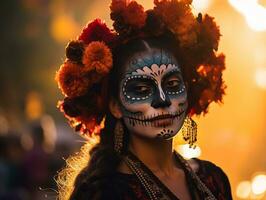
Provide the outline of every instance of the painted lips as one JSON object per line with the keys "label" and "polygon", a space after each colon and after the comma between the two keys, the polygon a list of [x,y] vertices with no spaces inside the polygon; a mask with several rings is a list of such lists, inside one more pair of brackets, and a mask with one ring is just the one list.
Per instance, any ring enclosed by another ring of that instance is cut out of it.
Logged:
{"label": "painted lips", "polygon": [[174,119],[177,117],[181,116],[184,112],[184,111],[181,112],[175,115],[168,114],[166,115],[160,115],[150,119],[151,122],[155,122],[154,125],[154,126],[159,127],[164,127],[172,125]]}
{"label": "painted lips", "polygon": [[155,120],[158,122],[154,123],[155,128],[156,127],[164,127],[172,125],[173,121],[173,118],[166,118],[164,119],[159,119]]}
{"label": "painted lips", "polygon": [[145,126],[149,125],[157,127],[165,127],[171,125],[172,125],[174,119],[179,117],[186,111],[181,111],[176,114],[166,114],[160,115],[153,117],[126,117],[129,119],[130,125],[131,123],[134,127],[135,124],[141,124]]}

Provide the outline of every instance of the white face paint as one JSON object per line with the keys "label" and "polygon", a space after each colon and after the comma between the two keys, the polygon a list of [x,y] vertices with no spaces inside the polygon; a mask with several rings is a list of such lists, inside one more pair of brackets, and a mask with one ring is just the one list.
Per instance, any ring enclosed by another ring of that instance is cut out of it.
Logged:
{"label": "white face paint", "polygon": [[124,76],[121,82],[120,89],[120,97],[122,108],[123,118],[127,127],[131,133],[150,138],[156,138],[156,137],[168,139],[173,137],[181,128],[186,115],[187,103],[187,93],[180,69],[175,58],[172,55],[165,51],[157,49],[151,49],[151,50],[133,56],[128,63],[126,63]]}

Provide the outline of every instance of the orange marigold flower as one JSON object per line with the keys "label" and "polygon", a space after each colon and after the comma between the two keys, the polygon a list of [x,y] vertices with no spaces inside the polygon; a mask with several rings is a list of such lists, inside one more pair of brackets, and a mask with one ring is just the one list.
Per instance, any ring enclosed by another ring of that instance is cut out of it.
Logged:
{"label": "orange marigold flower", "polygon": [[66,61],[65,63],[61,65],[59,70],[56,74],[55,78],[58,83],[58,85],[64,95],[68,97],[75,97],[84,95],[87,91],[89,85],[89,81],[82,72],[82,68],[78,64],[70,62],[71,61]]}
{"label": "orange marigold flower", "polygon": [[129,3],[123,13],[123,17],[126,23],[133,26],[137,28],[142,28],[145,24],[146,18],[147,16],[142,5],[139,4],[135,1],[133,1]]}
{"label": "orange marigold flower", "polygon": [[95,42],[91,42],[85,49],[83,57],[83,62],[84,66],[83,70],[87,72],[94,70],[98,73],[101,74],[107,74],[110,70],[112,68],[113,62],[111,50],[106,46],[104,42],[94,41]]}

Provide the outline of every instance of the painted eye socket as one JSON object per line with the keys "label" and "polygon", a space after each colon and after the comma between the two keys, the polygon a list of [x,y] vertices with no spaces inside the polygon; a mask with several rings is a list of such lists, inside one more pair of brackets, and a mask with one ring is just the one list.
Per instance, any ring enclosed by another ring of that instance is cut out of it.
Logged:
{"label": "painted eye socket", "polygon": [[138,94],[146,94],[151,92],[151,88],[150,87],[146,85],[140,85],[142,84],[138,85],[137,85],[133,87],[134,92]]}
{"label": "painted eye socket", "polygon": [[180,83],[181,82],[177,79],[173,79],[168,81],[167,80],[166,87],[167,88],[172,88],[177,87]]}
{"label": "painted eye socket", "polygon": [[146,98],[150,95],[152,94],[153,90],[153,84],[151,80],[145,79],[131,79],[131,80],[127,82],[124,88],[125,94],[131,98],[142,98],[140,99]]}
{"label": "painted eye socket", "polygon": [[168,78],[164,81],[164,89],[168,92],[175,92],[179,91],[182,85],[182,83],[179,78],[175,76],[172,76]]}

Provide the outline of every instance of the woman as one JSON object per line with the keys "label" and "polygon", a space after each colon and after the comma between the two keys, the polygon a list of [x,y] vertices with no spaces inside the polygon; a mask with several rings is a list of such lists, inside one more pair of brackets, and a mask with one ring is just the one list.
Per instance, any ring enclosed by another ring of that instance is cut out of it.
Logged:
{"label": "woman", "polygon": [[191,11],[191,1],[165,0],[154,0],[155,6],[152,10],[144,11],[143,7],[134,1],[113,0],[111,6],[111,17],[115,31],[111,30],[101,21],[97,19],[89,23],[77,40],[70,42],[66,49],[66,60],[57,73],[56,79],[66,99],[59,103],[59,107],[76,131],[80,131],[87,138],[99,137],[99,141],[94,145],[85,145],[79,154],[67,160],[68,166],[59,173],[58,181],[59,189],[59,199],[81,200],[86,199],[165,199],[174,200],[209,199],[228,200],[232,199],[229,181],[224,172],[218,167],[210,162],[197,159],[185,160],[177,152],[173,151],[172,139],[182,127],[183,138],[193,147],[196,140],[196,124],[191,117],[203,113],[207,113],[208,105],[212,102],[221,102],[225,87],[222,78],[222,72],[224,68],[224,56],[217,53],[220,32],[212,17],[199,15],[195,18]]}

